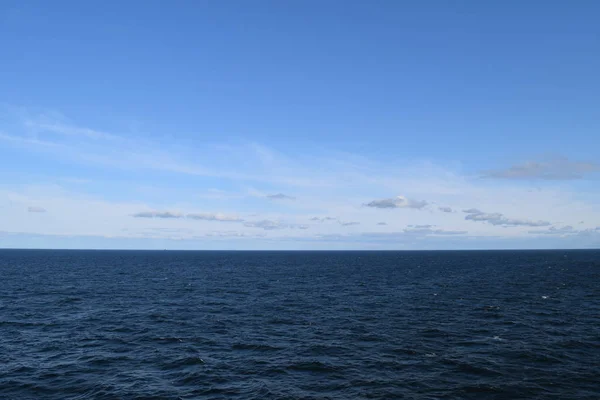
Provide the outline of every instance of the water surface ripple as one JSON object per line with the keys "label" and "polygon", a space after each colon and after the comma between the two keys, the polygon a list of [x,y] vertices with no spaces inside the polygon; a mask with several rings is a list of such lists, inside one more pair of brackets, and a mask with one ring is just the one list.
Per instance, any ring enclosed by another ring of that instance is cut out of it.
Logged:
{"label": "water surface ripple", "polygon": [[0,250],[0,399],[460,399],[600,399],[600,251],[412,252],[189,252]]}

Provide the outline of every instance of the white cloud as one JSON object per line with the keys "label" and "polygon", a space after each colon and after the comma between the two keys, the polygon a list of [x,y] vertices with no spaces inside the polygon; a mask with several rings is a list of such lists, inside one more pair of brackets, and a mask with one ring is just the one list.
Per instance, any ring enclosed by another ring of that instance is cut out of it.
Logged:
{"label": "white cloud", "polygon": [[467,214],[464,219],[473,221],[486,222],[492,225],[503,226],[522,226],[539,227],[552,225],[547,221],[540,221],[542,220],[535,221],[523,219],[506,218],[502,213],[485,213],[477,209],[469,209],[463,211]]}
{"label": "white cloud", "polygon": [[244,226],[254,228],[261,228],[265,230],[272,230],[285,229],[291,227],[287,224],[283,223],[279,221],[267,220],[261,220],[257,221],[249,221],[244,223]]}
{"label": "white cloud", "polygon": [[229,215],[218,213],[189,213],[185,214],[180,212],[166,211],[146,211],[142,212],[138,212],[131,215],[137,218],[150,218],[173,219],[187,218],[193,220],[213,221],[226,222],[242,222],[243,219],[234,215]]}
{"label": "white cloud", "polygon": [[231,222],[241,222],[244,220],[238,216],[232,215],[228,215],[217,213],[190,213],[185,216],[189,219],[200,220],[212,221]]}
{"label": "white cloud", "polygon": [[319,222],[336,221],[337,221],[337,218],[333,217],[313,217],[309,219],[312,221]]}
{"label": "white cloud", "polygon": [[260,233],[250,233],[235,231],[211,231],[213,232],[206,233],[203,237],[232,238],[263,238],[267,235]]}
{"label": "white cloud", "polygon": [[427,201],[409,199],[403,196],[396,196],[398,197],[374,200],[366,204],[367,207],[386,209],[402,208],[406,208],[421,209],[428,205]]}
{"label": "white cloud", "polygon": [[166,211],[147,211],[143,212],[139,212],[132,215],[133,217],[138,218],[159,218],[166,219],[183,218],[184,216],[183,214],[174,212]]}
{"label": "white cloud", "polygon": [[305,230],[309,229],[309,226],[304,224],[291,223],[283,222],[279,220],[275,220],[263,219],[264,220],[250,221],[244,222],[244,226],[250,228],[259,228],[270,231],[288,229],[296,229]]}
{"label": "white cloud", "polygon": [[404,230],[405,233],[415,235],[464,235],[468,233],[467,231],[457,230],[448,230],[436,228],[434,225],[417,225],[413,226],[410,226]]}
{"label": "white cloud", "polygon": [[577,235],[586,235],[600,233],[600,227],[583,229],[576,229],[569,225],[564,226],[560,227],[553,226],[545,230],[532,230],[527,232],[535,235],[556,235],[560,236]]}
{"label": "white cloud", "polygon": [[579,232],[580,231],[574,229],[572,226],[569,225],[558,228],[554,226],[553,226],[548,229],[544,230],[535,230],[529,231],[529,233],[534,234],[540,234],[557,235],[574,234]]}
{"label": "white cloud", "polygon": [[[523,238],[533,235],[526,230],[530,227],[551,227],[549,220],[558,226],[576,226],[583,219],[582,232],[600,223],[600,202],[595,189],[572,187],[572,182],[542,182],[535,191],[519,182],[478,179],[462,173],[460,165],[449,167],[413,160],[381,162],[338,152],[290,152],[286,154],[252,143],[232,145],[207,144],[199,149],[151,138],[119,137],[99,130],[76,127],[59,120],[60,125],[29,127],[40,132],[38,136],[16,131],[0,136],[0,140],[23,157],[36,157],[40,151],[44,156],[78,168],[77,176],[87,180],[87,185],[78,185],[75,192],[47,187],[34,191],[15,185],[0,185],[0,216],[5,230],[46,234],[101,235],[117,237],[126,227],[137,234],[150,227],[191,228],[189,232],[154,231],[156,236],[169,235],[186,238],[199,237],[222,230],[223,222],[233,222],[239,236],[261,233],[269,240],[287,240],[325,235],[339,235],[344,238],[361,227],[372,227],[375,235],[401,234],[411,240],[417,237],[460,236],[467,232],[469,237]],[[124,176],[103,184],[102,194],[85,194],[86,190],[96,189],[86,167],[103,168],[107,176]],[[22,218],[30,204],[40,204],[51,211],[42,218]],[[290,192],[303,201],[286,201],[285,208],[263,199],[291,200]],[[141,184],[136,178],[142,176],[143,184],[154,189],[152,193],[133,189]],[[538,233],[548,240],[561,239],[561,234]],[[383,212],[400,208],[421,210],[421,212]],[[224,213],[196,213],[192,210],[218,210]],[[477,205],[465,215],[455,211]],[[403,189],[406,196],[386,197]],[[69,188],[69,182],[54,179],[64,184]],[[495,210],[490,214],[479,210]]]}

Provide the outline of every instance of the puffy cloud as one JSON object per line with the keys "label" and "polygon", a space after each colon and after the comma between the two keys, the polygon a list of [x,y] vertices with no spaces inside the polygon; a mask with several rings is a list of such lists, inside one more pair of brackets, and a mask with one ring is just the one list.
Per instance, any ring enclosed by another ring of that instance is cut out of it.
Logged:
{"label": "puffy cloud", "polygon": [[265,196],[269,199],[276,200],[295,200],[296,198],[292,196],[286,195],[282,193],[279,193],[275,194]]}
{"label": "puffy cloud", "polygon": [[484,178],[507,179],[531,179],[554,180],[571,180],[582,179],[586,174],[594,172],[600,171],[600,165],[596,163],[571,161],[566,158],[556,158],[551,160],[543,162],[528,162],[521,164],[514,165],[506,169],[488,171],[483,174]]}
{"label": "puffy cloud", "polygon": [[376,208],[385,209],[406,208],[421,209],[428,205],[427,201],[409,199],[403,196],[396,196],[398,197],[376,200],[374,200],[366,204],[367,207],[371,207]]}
{"label": "puffy cloud", "polygon": [[453,211],[454,210],[450,207],[438,207],[439,211],[447,213],[452,213]]}
{"label": "puffy cloud", "polygon": [[41,207],[32,206],[28,207],[28,212],[33,213],[44,213],[47,211],[46,209],[42,207]]}
{"label": "puffy cloud", "polygon": [[474,208],[472,209],[462,210],[466,213],[465,220],[468,220],[482,222],[486,222],[492,225],[499,226],[519,226],[542,227],[552,225],[547,221],[535,221],[520,219],[514,219],[505,217],[502,213],[486,213]]}

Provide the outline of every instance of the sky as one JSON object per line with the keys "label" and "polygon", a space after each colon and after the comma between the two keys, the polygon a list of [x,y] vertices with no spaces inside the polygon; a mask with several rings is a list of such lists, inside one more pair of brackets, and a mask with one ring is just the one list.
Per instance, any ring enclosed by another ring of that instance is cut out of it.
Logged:
{"label": "sky", "polygon": [[0,248],[231,249],[398,250],[447,249],[600,248],[600,54],[600,3],[596,1],[361,1],[352,0],[160,1],[0,1]]}

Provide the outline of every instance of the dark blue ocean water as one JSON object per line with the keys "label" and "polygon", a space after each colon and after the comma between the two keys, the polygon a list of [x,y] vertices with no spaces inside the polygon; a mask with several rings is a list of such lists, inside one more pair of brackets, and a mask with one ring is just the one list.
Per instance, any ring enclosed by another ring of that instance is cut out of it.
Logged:
{"label": "dark blue ocean water", "polygon": [[0,254],[0,399],[498,399],[600,399],[600,251],[454,252],[228,252],[38,251],[2,250]]}

